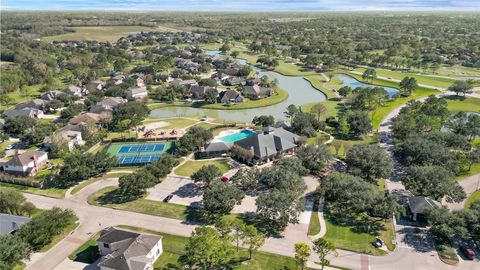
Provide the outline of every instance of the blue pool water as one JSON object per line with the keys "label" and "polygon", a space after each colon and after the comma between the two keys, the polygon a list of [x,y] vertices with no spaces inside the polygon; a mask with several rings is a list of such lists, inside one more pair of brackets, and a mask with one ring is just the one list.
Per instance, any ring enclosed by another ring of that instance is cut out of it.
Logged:
{"label": "blue pool water", "polygon": [[243,130],[239,132],[238,132],[228,135],[221,137],[218,139],[224,142],[231,143],[233,143],[237,141],[242,140],[246,138],[250,137],[256,134],[255,132],[248,130]]}

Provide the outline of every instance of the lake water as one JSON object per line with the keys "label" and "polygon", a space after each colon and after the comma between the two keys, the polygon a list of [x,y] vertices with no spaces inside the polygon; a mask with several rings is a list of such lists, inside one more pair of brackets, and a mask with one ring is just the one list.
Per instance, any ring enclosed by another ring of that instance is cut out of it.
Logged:
{"label": "lake water", "polygon": [[[276,120],[286,120],[284,113],[288,105],[293,104],[298,106],[310,103],[320,102],[326,100],[326,96],[320,91],[315,88],[301,76],[285,76],[281,74],[256,67],[251,65],[253,69],[259,72],[258,77],[266,75],[271,79],[277,79],[279,87],[286,91],[289,95],[287,99],[277,104],[267,107],[239,110],[220,110],[185,107],[168,107],[152,110],[150,117],[159,118],[166,118],[196,116],[206,116],[220,120],[247,123],[251,122],[255,116],[264,115],[270,115],[274,116]],[[343,85],[347,85],[353,88],[358,87],[366,87],[371,85],[360,82],[353,78],[342,74],[337,74],[336,77],[343,81]],[[396,88],[384,87],[391,97],[399,92]],[[219,56],[221,51],[208,51],[207,54],[213,56]],[[242,64],[247,64],[246,60],[240,59],[235,60]]]}
{"label": "lake water", "polygon": [[[307,81],[300,76],[285,76],[278,73],[259,68],[252,65],[252,68],[259,72],[258,77],[265,75],[272,79],[277,79],[279,87],[286,91],[289,95],[287,99],[277,104],[267,107],[239,110],[218,110],[197,108],[185,107],[168,107],[152,110],[151,117],[160,118],[164,118],[190,116],[198,115],[212,117],[216,119],[238,122],[251,122],[253,117],[261,115],[270,115],[274,116],[276,120],[286,119],[283,113],[288,105],[293,104],[297,106],[308,103],[319,102],[326,100],[326,96],[320,91],[316,89]],[[214,56],[219,55],[219,51],[211,51],[207,54]],[[245,60],[239,59],[237,61],[243,64],[247,64]]]}
{"label": "lake water", "polygon": [[[349,86],[354,89],[354,88],[361,87],[373,87],[377,85],[375,85],[364,83],[359,81],[354,78],[344,74],[338,74],[333,77],[340,79],[343,82],[341,86]],[[389,97],[393,97],[399,93],[399,90],[391,87],[389,87],[379,86],[385,89],[388,93]]]}

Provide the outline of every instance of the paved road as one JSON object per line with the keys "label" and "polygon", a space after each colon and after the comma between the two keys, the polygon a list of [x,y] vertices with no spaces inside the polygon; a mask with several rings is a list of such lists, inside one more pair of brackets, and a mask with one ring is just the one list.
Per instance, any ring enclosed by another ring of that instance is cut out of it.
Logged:
{"label": "paved road", "polygon": [[[480,189],[480,174],[478,174],[462,179],[459,183],[465,191],[467,195],[467,199],[473,192]],[[464,208],[466,200],[463,201],[459,203],[446,203],[447,207],[452,210],[459,210]]]}

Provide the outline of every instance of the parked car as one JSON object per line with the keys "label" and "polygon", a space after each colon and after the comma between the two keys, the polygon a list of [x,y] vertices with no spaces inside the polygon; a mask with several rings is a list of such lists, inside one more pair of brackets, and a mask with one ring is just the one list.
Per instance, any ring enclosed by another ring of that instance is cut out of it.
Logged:
{"label": "parked car", "polygon": [[377,238],[376,240],[372,242],[372,245],[377,248],[381,248],[383,245],[383,241],[381,239]]}
{"label": "parked car", "polygon": [[166,196],[163,200],[163,202],[169,202],[173,197],[173,195],[170,195]]}
{"label": "parked car", "polygon": [[230,180],[228,176],[223,176],[222,175],[221,180],[226,183],[227,182]]}
{"label": "parked car", "polygon": [[7,150],[9,150],[13,149],[13,144],[8,145],[5,149]]}
{"label": "parked car", "polygon": [[469,260],[473,260],[474,259],[476,255],[473,249],[466,246],[461,246],[461,250],[466,256]]}

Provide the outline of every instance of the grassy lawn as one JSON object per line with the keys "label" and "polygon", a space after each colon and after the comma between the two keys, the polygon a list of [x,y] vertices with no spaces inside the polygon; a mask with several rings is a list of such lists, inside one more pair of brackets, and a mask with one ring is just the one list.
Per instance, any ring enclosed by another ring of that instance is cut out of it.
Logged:
{"label": "grassy lawn", "polygon": [[25,91],[17,91],[9,93],[7,95],[11,100],[7,105],[0,104],[0,110],[5,110],[13,107],[17,104],[30,101],[37,97],[39,94],[40,96],[40,89],[45,85],[34,85],[30,86],[25,86]]}
{"label": "grassy lawn", "polygon": [[461,97],[448,97],[446,98],[448,105],[448,107],[449,111],[453,111],[456,112],[460,111],[469,112],[480,112],[480,99],[478,98],[473,98],[469,97],[465,98]]}
{"label": "grassy lawn", "polygon": [[460,181],[466,178],[467,177],[475,175],[480,173],[480,163],[475,163],[473,164],[472,165],[471,170],[463,174],[456,176],[456,180],[459,181]]}
{"label": "grassy lawn", "polygon": [[[377,76],[384,77],[391,77],[392,79],[401,80],[407,76],[416,78],[418,84],[422,84],[440,88],[447,88],[453,83],[453,79],[423,75],[414,73],[395,71],[379,68],[375,69]],[[354,70],[364,73],[363,72],[366,68],[360,67]]]}
{"label": "grassy lawn", "polygon": [[40,248],[40,252],[45,252],[47,251],[61,241],[71,233],[79,224],[80,223],[76,223],[77,219],[77,218],[74,219],[72,223],[63,230],[61,234],[54,236],[51,243],[45,246],[41,249]]}
{"label": "grassy lawn", "polygon": [[85,187],[93,183],[104,179],[111,178],[117,178],[123,175],[129,174],[127,173],[110,173],[112,174],[107,174],[100,177],[91,178],[87,180],[81,182],[72,189],[71,194],[73,195],[77,193]]}
{"label": "grassy lawn", "polygon": [[101,233],[102,232],[97,232],[88,240],[78,248],[71,254],[68,257],[70,260],[80,262],[91,264],[92,263],[98,258],[98,250],[97,246],[96,241],[99,237]]}
{"label": "grassy lawn", "polygon": [[319,234],[321,229],[320,225],[318,213],[318,202],[314,202],[314,204],[311,215],[309,225],[308,231],[308,235],[315,235]]}
{"label": "grassy lawn", "polygon": [[108,132],[108,134],[106,138],[106,140],[109,140],[123,138],[137,138],[137,137],[136,133],[131,131],[126,131],[128,132]]}
{"label": "grassy lawn", "polygon": [[90,40],[105,41],[109,41],[113,42],[132,33],[136,32],[147,31],[153,31],[156,29],[142,26],[87,26],[85,27],[73,27],[74,33],[70,33],[52,36],[46,37],[43,38],[43,41],[48,42],[59,40]]}
{"label": "grassy lawn", "polygon": [[53,188],[47,188],[43,189],[39,188],[20,185],[8,183],[0,182],[0,187],[2,188],[14,190],[22,192],[30,193],[43,196],[55,198],[64,198],[67,189]]}
{"label": "grassy lawn", "polygon": [[198,122],[198,121],[193,119],[187,118],[173,118],[163,119],[153,118],[149,118],[144,121],[145,124],[157,122],[166,122],[169,124],[168,125],[158,129],[181,129],[194,124]]}
{"label": "grassy lawn", "polygon": [[317,136],[315,137],[307,138],[307,143],[310,144],[319,144],[327,141],[330,137],[326,134],[321,132],[317,132]]}
{"label": "grassy lawn", "polygon": [[[321,120],[324,120],[329,117],[336,117],[337,114],[340,109],[341,104],[337,101],[330,100],[326,100],[326,101],[319,102],[322,104],[326,107],[327,111],[322,115],[320,116]],[[311,111],[312,107],[319,103],[309,103],[301,106],[302,110],[305,111]]]}
{"label": "grassy lawn", "polygon": [[[385,251],[376,248],[370,243],[375,240],[376,235],[379,235],[386,243],[390,243],[394,236],[393,228],[390,228],[392,223],[385,223],[378,221],[377,224],[379,227],[378,231],[375,231],[375,228],[368,228],[366,224],[359,220],[351,220],[351,218],[340,216],[342,215],[328,213],[328,211],[325,211],[325,217],[327,228],[327,232],[324,238],[334,243],[337,248],[375,255],[385,255]],[[391,245],[390,248],[394,248]]]}
{"label": "grassy lawn", "polygon": [[222,173],[226,173],[230,169],[230,165],[228,163],[228,159],[223,159],[217,160],[219,159],[215,160],[195,161],[188,161],[174,170],[174,173],[178,175],[185,176],[190,176],[200,169],[202,166],[209,165],[215,165],[219,168]]}
{"label": "grassy lawn", "polygon": [[478,190],[474,192],[467,198],[466,204],[465,202],[465,207],[466,209],[470,208],[470,206],[473,202],[478,201],[480,200],[480,190]]}
{"label": "grassy lawn", "polygon": [[336,97],[335,92],[334,94],[333,89],[339,89],[339,87],[332,87],[336,82],[336,80],[340,81],[340,80],[336,78],[332,78],[332,80],[328,82],[325,82],[325,77],[321,75],[309,75],[304,77],[305,79],[311,83],[313,87],[319,90],[324,93],[327,97],[327,99],[333,98]]}
{"label": "grassy lawn", "polygon": [[89,196],[87,200],[89,204],[108,207],[117,209],[124,210],[146,214],[165,217],[183,220],[187,220],[188,211],[188,207],[181,205],[149,200],[142,198],[132,201],[124,203],[113,203],[109,195],[113,193],[110,193],[118,188],[113,186],[104,188]]}
{"label": "grassy lawn", "polygon": [[393,241],[395,237],[395,233],[393,225],[390,219],[389,221],[385,222],[381,222],[383,226],[382,227],[379,232],[379,236],[385,243],[389,251],[394,251],[396,246],[393,242]]}
{"label": "grassy lawn", "polygon": [[480,68],[475,68],[465,67],[458,65],[451,66],[445,65],[439,68],[436,72],[436,74],[445,76],[449,76],[470,77],[479,77],[480,75]]}

